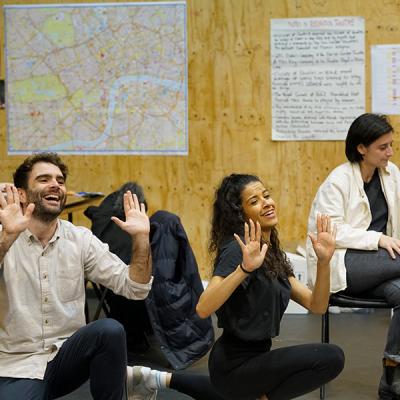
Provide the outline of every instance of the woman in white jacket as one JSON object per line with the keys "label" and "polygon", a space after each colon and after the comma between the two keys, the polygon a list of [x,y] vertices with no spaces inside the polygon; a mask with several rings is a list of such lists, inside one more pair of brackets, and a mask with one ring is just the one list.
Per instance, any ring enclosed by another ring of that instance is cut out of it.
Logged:
{"label": "woman in white jacket", "polygon": [[[399,236],[400,212],[399,208],[400,196],[400,171],[389,159],[392,155],[393,129],[385,115],[363,114],[352,123],[346,138],[346,154],[348,162],[334,169],[320,187],[313,202],[308,223],[308,232],[316,232],[316,213],[328,214],[337,227],[336,250],[331,261],[331,292],[344,291],[349,294],[383,298],[394,306],[394,313],[390,325],[383,360],[384,370],[379,386],[379,396],[380,400],[400,399],[400,316],[400,243]],[[311,244],[307,242],[307,259],[310,285],[314,285],[316,273],[316,257]]]}

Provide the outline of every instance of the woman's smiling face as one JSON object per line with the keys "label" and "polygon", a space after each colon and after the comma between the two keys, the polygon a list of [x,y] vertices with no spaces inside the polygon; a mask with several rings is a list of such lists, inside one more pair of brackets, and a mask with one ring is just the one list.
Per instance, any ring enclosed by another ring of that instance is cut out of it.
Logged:
{"label": "woman's smiling face", "polygon": [[275,207],[275,203],[270,196],[268,191],[260,181],[254,181],[246,185],[241,193],[242,205],[246,220],[250,219],[254,222],[259,222],[262,230],[265,233],[269,232],[277,225],[278,221]]}

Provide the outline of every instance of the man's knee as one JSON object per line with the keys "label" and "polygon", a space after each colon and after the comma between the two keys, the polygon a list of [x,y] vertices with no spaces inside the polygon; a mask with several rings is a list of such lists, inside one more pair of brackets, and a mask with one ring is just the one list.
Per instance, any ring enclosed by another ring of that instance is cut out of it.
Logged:
{"label": "man's knee", "polygon": [[101,319],[92,323],[96,325],[96,329],[102,336],[106,337],[111,340],[125,340],[125,331],[123,325],[117,321],[113,319],[109,318]]}

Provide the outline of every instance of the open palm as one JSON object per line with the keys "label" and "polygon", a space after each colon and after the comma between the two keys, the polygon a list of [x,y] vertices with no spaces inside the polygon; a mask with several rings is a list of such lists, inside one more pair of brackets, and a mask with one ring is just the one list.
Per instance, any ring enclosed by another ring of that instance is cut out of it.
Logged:
{"label": "open palm", "polygon": [[329,262],[335,250],[336,246],[336,225],[331,228],[331,220],[329,216],[324,214],[317,214],[317,235],[309,234],[313,247],[318,259],[321,261]]}
{"label": "open palm", "polygon": [[116,217],[112,217],[112,220],[122,229],[128,233],[132,236],[143,233],[148,235],[150,231],[150,224],[149,219],[146,213],[144,204],[139,202],[136,194],[132,194],[129,190],[124,195],[124,202],[125,222]]}
{"label": "open palm", "polygon": [[246,222],[244,226],[245,233],[244,237],[245,241],[244,244],[239,236],[235,234],[234,236],[241,248],[243,256],[243,260],[242,262],[243,268],[247,271],[253,271],[261,266],[265,258],[266,253],[268,248],[268,244],[264,244],[261,248],[261,227],[258,221],[255,225],[250,218],[249,225]]}
{"label": "open palm", "polygon": [[6,199],[1,191],[0,193],[0,219],[2,226],[2,230],[10,234],[19,234],[27,228],[29,223],[31,219],[32,213],[34,209],[34,204],[30,203],[24,213],[21,206],[20,201],[19,195],[17,190],[14,186],[6,185]]}

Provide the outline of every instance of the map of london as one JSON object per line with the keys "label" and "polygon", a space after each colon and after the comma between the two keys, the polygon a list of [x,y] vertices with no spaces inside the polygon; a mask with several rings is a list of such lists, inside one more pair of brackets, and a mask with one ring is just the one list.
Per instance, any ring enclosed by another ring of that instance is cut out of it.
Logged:
{"label": "map of london", "polygon": [[156,3],[75,4],[30,6],[5,6],[6,50],[6,63],[8,148],[9,154],[21,154],[44,150],[67,154],[188,154],[187,121],[186,6],[183,2]]}

